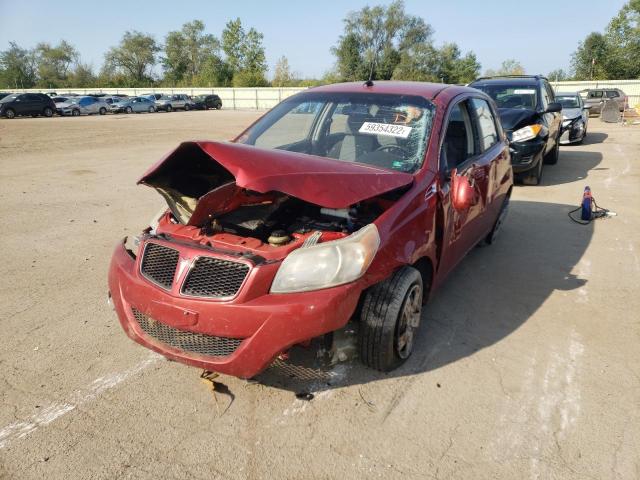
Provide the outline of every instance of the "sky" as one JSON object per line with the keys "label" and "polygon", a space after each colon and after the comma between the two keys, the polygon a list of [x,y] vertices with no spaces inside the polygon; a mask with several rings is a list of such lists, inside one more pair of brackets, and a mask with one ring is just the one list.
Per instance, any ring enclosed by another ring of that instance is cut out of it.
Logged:
{"label": "sky", "polygon": [[[321,77],[335,63],[329,47],[334,46],[343,30],[343,20],[346,15],[367,5],[389,4],[388,0],[327,0],[310,2],[286,0],[243,0],[225,1],[183,0],[176,2],[165,0],[111,0],[101,3],[84,0],[59,0],[53,3],[42,0],[0,0],[0,51],[7,48],[10,40],[25,48],[30,48],[43,41],[54,44],[63,39],[71,42],[80,52],[82,61],[91,64],[97,71],[102,64],[104,54],[109,47],[117,45],[126,30],[137,30],[154,35],[161,42],[168,31],[180,29],[183,23],[196,19],[204,20],[208,32],[219,37],[227,21],[239,17],[246,29],[253,27],[264,34],[264,45],[271,72],[278,58],[283,55],[288,58],[291,69],[303,78]],[[405,0],[405,11],[409,14],[421,16],[433,27],[435,43],[456,42],[463,52],[473,50],[482,66],[482,71],[498,68],[503,60],[511,58],[518,60],[529,74],[546,74],[557,68],[569,69],[571,53],[590,31],[603,31],[609,21],[624,4],[625,0],[568,0],[558,1],[540,0],[528,2],[513,0]]]}

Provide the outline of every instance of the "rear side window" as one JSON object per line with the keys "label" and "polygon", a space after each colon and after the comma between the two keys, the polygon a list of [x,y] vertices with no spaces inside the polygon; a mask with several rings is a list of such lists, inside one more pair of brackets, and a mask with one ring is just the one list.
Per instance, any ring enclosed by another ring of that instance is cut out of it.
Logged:
{"label": "rear side window", "polygon": [[620,96],[618,92],[614,90],[610,90],[606,92],[606,96],[609,98],[616,98]]}
{"label": "rear side window", "polygon": [[478,127],[478,142],[481,150],[486,151],[498,141],[498,136],[494,116],[488,104],[485,100],[477,98],[472,98],[470,101],[470,105]]}
{"label": "rear side window", "polygon": [[448,171],[459,166],[469,159],[476,155],[473,128],[468,106],[466,100],[454,106],[450,112],[442,148],[441,155],[444,161],[444,165]]}
{"label": "rear side window", "polygon": [[603,91],[599,90],[592,90],[594,91],[589,91],[588,96],[588,98],[602,98],[603,96]]}

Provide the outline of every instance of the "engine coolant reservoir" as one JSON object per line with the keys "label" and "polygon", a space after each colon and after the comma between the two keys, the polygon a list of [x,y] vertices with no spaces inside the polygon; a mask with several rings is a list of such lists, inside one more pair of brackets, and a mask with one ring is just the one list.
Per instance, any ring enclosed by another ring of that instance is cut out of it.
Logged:
{"label": "engine coolant reservoir", "polygon": [[276,230],[271,233],[267,241],[270,245],[275,247],[285,245],[291,241],[291,239],[287,233],[283,230]]}

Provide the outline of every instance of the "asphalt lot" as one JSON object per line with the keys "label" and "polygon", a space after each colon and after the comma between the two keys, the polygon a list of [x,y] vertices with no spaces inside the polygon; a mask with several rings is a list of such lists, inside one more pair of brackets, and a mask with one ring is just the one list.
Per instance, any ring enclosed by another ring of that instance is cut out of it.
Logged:
{"label": "asphalt lot", "polygon": [[[147,167],[184,139],[230,139],[259,115],[254,112],[213,111],[165,114],[69,118],[0,120],[0,207],[3,258],[0,275],[0,479],[183,479],[240,478],[629,479],[640,478],[640,363],[640,128],[603,124],[592,117],[585,145],[562,147],[558,166],[546,166],[542,187],[516,187],[509,217],[497,245],[473,250],[427,306],[414,356],[403,368],[387,375],[370,372],[355,362],[339,365],[309,403],[294,397],[298,387],[283,381],[258,385],[223,376],[215,397],[195,369],[167,361],[128,340],[106,302],[106,276],[112,248],[123,235],[140,230],[164,202],[153,190],[134,183]],[[566,213],[577,205],[587,183],[599,204],[619,214],[584,227],[570,222]]]}

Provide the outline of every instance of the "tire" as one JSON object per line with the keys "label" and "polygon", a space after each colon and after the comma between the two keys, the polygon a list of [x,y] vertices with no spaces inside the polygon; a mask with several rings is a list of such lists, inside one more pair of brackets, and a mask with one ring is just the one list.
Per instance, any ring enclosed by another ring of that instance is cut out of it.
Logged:
{"label": "tire", "polygon": [[45,107],[43,111],[44,116],[48,118],[50,118],[52,117],[54,113],[52,109],[49,107]]}
{"label": "tire", "polygon": [[544,163],[552,165],[557,164],[559,155],[559,137],[560,139],[559,135],[556,139],[555,145],[552,151],[547,154],[544,158]]}
{"label": "tire", "polygon": [[535,186],[540,185],[542,177],[542,173],[543,167],[544,162],[542,158],[538,161],[538,165],[533,169],[525,174],[522,178],[522,183],[526,185],[531,185]]}
{"label": "tire", "polygon": [[491,245],[494,243],[507,216],[509,207],[510,197],[511,192],[509,192],[505,198],[501,207],[497,218],[490,232],[485,238],[483,243],[487,245]]}
{"label": "tire", "polygon": [[148,113],[155,113],[155,108],[152,106],[150,106],[148,110]]}
{"label": "tire", "polygon": [[189,104],[185,104],[184,109],[185,111],[189,111],[191,107],[190,106]]}
{"label": "tire", "polygon": [[80,116],[80,111],[78,109],[74,109],[73,111],[72,109],[72,116]]}
{"label": "tire", "polygon": [[8,119],[14,119],[16,115],[14,110],[12,109],[7,109],[5,112],[4,116]]}
{"label": "tire", "polygon": [[101,107],[99,110],[99,114],[101,115],[105,115],[107,112],[107,111],[105,107]]}
{"label": "tire", "polygon": [[167,105],[166,108],[166,112],[168,113],[172,112],[173,109],[171,105]]}
{"label": "tire", "polygon": [[220,110],[222,106],[220,103],[218,106],[217,104],[215,108],[218,110]]}
{"label": "tire", "polygon": [[133,112],[132,107],[128,106],[125,109],[125,113],[127,114],[131,114]]}
{"label": "tire", "polygon": [[396,271],[387,279],[373,286],[365,292],[360,319],[360,326],[358,336],[358,347],[361,360],[368,367],[381,371],[389,371],[398,367],[406,361],[412,353],[415,335],[419,327],[423,293],[423,287],[422,278],[419,271],[412,267],[406,266]]}

